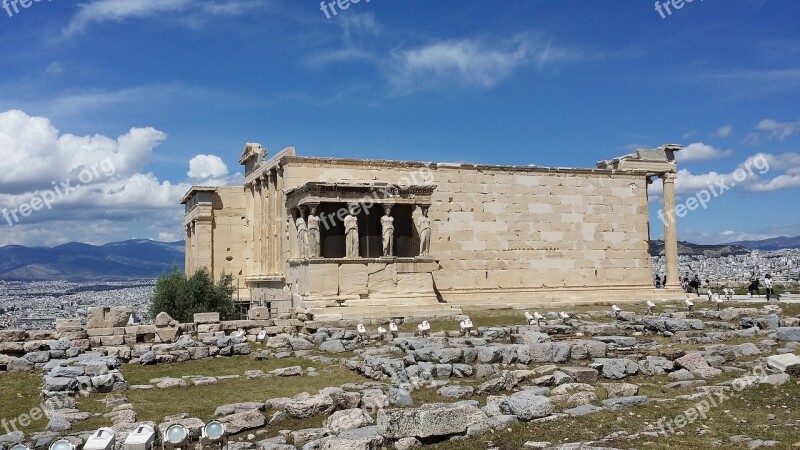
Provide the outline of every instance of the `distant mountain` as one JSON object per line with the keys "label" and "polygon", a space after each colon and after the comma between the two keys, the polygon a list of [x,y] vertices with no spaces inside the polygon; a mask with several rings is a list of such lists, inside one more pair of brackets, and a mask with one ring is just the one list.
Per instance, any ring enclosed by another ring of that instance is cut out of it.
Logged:
{"label": "distant mountain", "polygon": [[174,264],[183,269],[184,261],[184,241],[160,242],[148,240],[129,240],[97,246],[73,242],[50,248],[46,247],[38,247],[12,246],[0,247],[0,279],[11,281],[36,281],[57,280],[80,281],[120,281],[134,279],[153,278],[165,272],[171,271]]}
{"label": "distant mountain", "polygon": [[[683,241],[678,241],[678,251],[679,255],[715,257],[722,257],[732,255],[745,254],[750,253],[748,249],[742,246],[732,244],[712,245],[701,245]],[[664,244],[663,240],[652,240],[649,249],[652,256],[664,255]]]}
{"label": "distant mountain", "polygon": [[777,250],[789,248],[800,248],[800,236],[788,237],[783,236],[775,238],[760,240],[755,240],[742,241],[731,243],[731,245],[738,245],[749,249],[762,250]]}

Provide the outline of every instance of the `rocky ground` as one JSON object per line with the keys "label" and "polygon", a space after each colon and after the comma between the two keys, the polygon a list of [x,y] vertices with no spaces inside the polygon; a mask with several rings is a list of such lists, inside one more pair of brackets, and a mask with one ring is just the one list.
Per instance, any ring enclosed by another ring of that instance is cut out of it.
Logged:
{"label": "rocky ground", "polygon": [[[112,356],[88,353],[49,361],[42,374],[0,374],[0,402],[5,420],[37,406],[24,391],[36,389],[50,418],[0,437],[0,448],[21,440],[40,449],[62,435],[79,444],[98,426],[112,426],[118,434],[118,446],[136,423],[148,422],[163,430],[172,423],[183,423],[196,438],[205,422],[215,417],[227,426],[233,449],[372,449],[391,448],[484,449],[549,448],[556,449],[645,448],[649,449],[696,448],[744,449],[800,447],[800,386],[796,377],[800,374],[800,308],[796,305],[727,305],[722,309],[699,302],[691,312],[682,304],[660,304],[654,313],[631,307],[616,314],[606,307],[583,307],[562,315],[551,313],[538,323],[526,324],[521,311],[470,313],[476,327],[464,336],[457,322],[433,322],[429,336],[414,334],[415,324],[402,324],[398,336],[359,335],[354,327],[320,327],[303,333],[272,336],[262,345],[253,345],[249,355],[150,365],[139,357],[124,365]],[[191,348],[191,337],[184,336],[182,346]],[[25,376],[37,376],[36,383],[25,383]],[[24,400],[7,408],[14,396]],[[68,352],[69,342],[57,344]]]}

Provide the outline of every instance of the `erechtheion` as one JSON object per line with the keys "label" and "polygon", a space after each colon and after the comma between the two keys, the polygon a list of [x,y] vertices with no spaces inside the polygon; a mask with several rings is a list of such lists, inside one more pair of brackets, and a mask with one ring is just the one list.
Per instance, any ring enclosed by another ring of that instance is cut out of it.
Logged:
{"label": "erechtheion", "polygon": [[245,185],[232,187],[195,186],[184,196],[187,274],[205,265],[217,279],[222,273],[232,274],[239,289],[237,297],[277,311],[307,307],[319,318],[346,318],[430,316],[458,313],[459,308],[527,307],[612,301],[619,302],[679,297],[675,222],[667,219],[665,226],[668,289],[653,288],[649,254],[648,184],[661,179],[666,212],[675,209],[676,145],[667,145],[598,163],[594,169],[488,165],[307,157],[297,156],[294,148],[286,148],[270,158],[260,144],[247,144],[240,159],[245,171]]}

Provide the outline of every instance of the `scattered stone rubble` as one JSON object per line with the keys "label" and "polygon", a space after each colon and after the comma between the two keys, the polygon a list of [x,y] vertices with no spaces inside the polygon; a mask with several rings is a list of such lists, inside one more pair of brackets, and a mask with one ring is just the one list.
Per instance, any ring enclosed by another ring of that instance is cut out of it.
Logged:
{"label": "scattered stone rubble", "polygon": [[[237,449],[405,449],[448,439],[466,439],[495,430],[505,430],[515,423],[560,420],[605,410],[620,411],[651,403],[695,398],[711,390],[766,383],[779,385],[800,374],[800,317],[782,317],[777,306],[758,308],[728,308],[721,311],[667,312],[656,315],[602,312],[572,315],[566,320],[553,313],[539,325],[518,325],[479,328],[464,337],[458,332],[435,332],[423,338],[406,332],[383,341],[379,335],[361,336],[349,328],[328,326],[292,317],[272,320],[263,351],[249,355],[253,358],[303,357],[318,366],[341,364],[372,381],[326,388],[316,393],[303,392],[290,398],[277,398],[218,406],[215,414],[231,434],[248,433],[246,441],[233,444]],[[197,317],[194,324],[177,324],[168,317],[157,317],[153,334],[141,329],[121,335],[127,352],[101,339],[115,334],[103,334],[96,349],[89,333],[89,340],[74,335],[34,334],[35,341],[16,332],[0,332],[0,343],[21,343],[22,351],[5,363],[6,370],[45,370],[43,396],[63,399],[79,393],[83,387],[119,394],[129,388],[119,370],[119,363],[160,364],[208,357],[251,354],[250,343],[266,327],[265,320],[221,322],[213,316]],[[291,419],[319,419],[319,428],[281,431],[277,436],[259,440],[265,426]],[[217,378],[190,377],[153,379],[150,385],[130,388],[168,388],[217,383]],[[640,393],[640,386],[625,380],[633,376],[660,377],[667,398],[652,399]],[[255,370],[243,374],[250,379],[291,376],[314,376],[316,369],[291,366],[267,372]],[[81,415],[68,401],[57,410],[51,431],[63,432]],[[136,421],[131,405],[122,400],[108,415],[122,431]],[[204,421],[184,415],[165,418],[158,426],[164,430],[170,423],[182,423],[198,436]],[[599,435],[597,442],[554,445],[531,441],[525,447],[554,449],[605,448]],[[419,389],[432,389],[448,403],[422,404],[413,398]],[[120,312],[106,312],[92,324],[119,325],[125,317]],[[678,388],[694,388],[696,395],[669,397],[669,393]],[[735,374],[735,380],[716,381],[722,374]],[[646,428],[642,435],[658,436],[658,429]],[[696,351],[684,351],[686,345],[698,346]],[[237,330],[245,330],[244,336],[230,336]],[[487,395],[484,405],[475,398]],[[126,342],[126,336],[135,336],[136,341]],[[752,375],[760,367],[764,376]],[[743,337],[753,342],[739,343]]]}

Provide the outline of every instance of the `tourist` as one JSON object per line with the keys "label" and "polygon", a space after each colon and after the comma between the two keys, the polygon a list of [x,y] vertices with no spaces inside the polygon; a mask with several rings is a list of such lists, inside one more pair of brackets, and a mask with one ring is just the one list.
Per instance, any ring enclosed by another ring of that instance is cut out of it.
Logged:
{"label": "tourist", "polygon": [[700,296],[699,291],[700,285],[700,281],[699,277],[696,273],[693,278],[688,282],[689,288],[689,292],[694,292],[698,297]]}
{"label": "tourist", "polygon": [[767,273],[765,276],[764,282],[766,291],[766,298],[769,303],[770,295],[774,295],[773,284],[771,274]]}
{"label": "tourist", "polygon": [[661,280],[661,278],[659,274],[656,274],[654,277],[654,283],[656,288],[659,289],[662,287]]}
{"label": "tourist", "polygon": [[760,289],[759,291],[760,282],[755,272],[752,272],[752,274],[750,278],[750,283],[748,287],[748,291],[751,297],[753,297],[753,292],[755,292],[756,296],[760,296]]}

